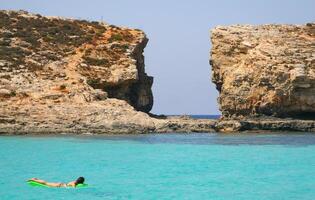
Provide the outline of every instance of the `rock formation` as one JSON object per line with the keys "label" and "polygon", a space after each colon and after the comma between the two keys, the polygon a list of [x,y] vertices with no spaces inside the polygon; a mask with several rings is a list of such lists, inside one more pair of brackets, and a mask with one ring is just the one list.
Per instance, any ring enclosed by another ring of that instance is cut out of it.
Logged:
{"label": "rock formation", "polygon": [[0,133],[12,134],[61,133],[103,133],[107,134],[124,133],[175,132],[212,132],[215,121],[211,120],[199,120],[175,118],[153,118],[147,113],[152,109],[153,99],[151,88],[154,79],[145,73],[143,51],[148,41],[145,34],[141,30],[118,27],[103,23],[53,17],[47,17],[31,14],[24,11],[0,11]]}
{"label": "rock formation", "polygon": [[148,40],[143,32],[139,30],[118,27],[97,22],[90,22],[83,20],[75,20],[41,16],[30,14],[26,12],[0,11],[0,79],[1,83],[0,94],[2,101],[21,101],[22,97],[28,100],[49,104],[48,101],[64,103],[65,102],[90,102],[96,99],[115,98],[125,100],[137,110],[149,112],[153,104],[153,98],[151,90],[153,79],[145,73],[144,64],[143,50]]}
{"label": "rock formation", "polygon": [[315,119],[315,23],[311,23],[304,25],[264,25],[260,26],[238,25],[225,27],[219,26],[212,30],[211,40],[212,44],[211,58],[210,62],[213,74],[212,79],[220,93],[218,100],[223,117],[227,119],[230,118],[240,119],[246,117],[269,116],[311,119]]}
{"label": "rock formation", "polygon": [[154,79],[145,73],[143,52],[148,40],[141,30],[118,27],[103,23],[53,17],[45,17],[28,13],[24,11],[0,11],[0,134],[29,134],[68,133],[117,134],[177,132],[181,133],[198,132],[233,132],[251,130],[270,130],[315,131],[315,120],[300,120],[268,118],[246,118],[250,116],[271,115],[296,117],[300,115],[314,117],[315,109],[314,24],[303,26],[288,26],[270,25],[258,27],[246,26],[219,27],[214,30],[212,36],[213,48],[212,53],[213,79],[220,93],[219,101],[224,116],[223,120],[194,119],[187,117],[168,117],[149,114],[153,104],[153,98],[151,87]]}

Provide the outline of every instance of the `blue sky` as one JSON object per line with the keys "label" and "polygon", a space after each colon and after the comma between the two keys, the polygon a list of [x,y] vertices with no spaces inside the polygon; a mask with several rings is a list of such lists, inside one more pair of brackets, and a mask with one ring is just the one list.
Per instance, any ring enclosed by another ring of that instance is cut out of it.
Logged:
{"label": "blue sky", "polygon": [[55,0],[51,1],[45,0],[1,0],[0,9],[21,9],[44,15],[69,17],[93,20],[103,20],[107,23],[141,29],[145,31],[150,41],[145,49],[146,69],[147,73],[155,78],[153,87],[154,101],[153,113],[162,114],[219,114],[217,99],[218,94],[214,86],[211,82],[211,68],[209,64],[210,38],[210,29],[218,25],[245,24],[268,24],[272,23],[301,24],[315,21],[315,0],[233,0],[183,0],[179,1],[165,0],[152,1],[146,0],[134,0],[130,1],[124,0]]}

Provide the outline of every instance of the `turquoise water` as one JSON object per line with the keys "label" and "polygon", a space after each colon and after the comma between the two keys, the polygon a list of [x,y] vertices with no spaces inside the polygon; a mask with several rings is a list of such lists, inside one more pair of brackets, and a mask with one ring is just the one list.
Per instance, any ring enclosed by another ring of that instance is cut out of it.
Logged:
{"label": "turquoise water", "polygon": [[[48,137],[4,136],[0,137],[0,200],[41,199],[134,199],[140,200],[161,199],[193,199],[202,200],[206,199],[225,200],[282,200],[315,200],[315,135],[308,134],[302,135],[297,134],[283,135],[279,134],[261,135],[252,135],[186,134],[162,134],[160,135],[147,135],[104,137],[90,137],[86,136],[74,137]],[[42,178],[51,181],[69,181],[83,175],[90,187],[81,189],[65,188],[41,188],[31,187],[26,184],[25,180],[32,177]]]}

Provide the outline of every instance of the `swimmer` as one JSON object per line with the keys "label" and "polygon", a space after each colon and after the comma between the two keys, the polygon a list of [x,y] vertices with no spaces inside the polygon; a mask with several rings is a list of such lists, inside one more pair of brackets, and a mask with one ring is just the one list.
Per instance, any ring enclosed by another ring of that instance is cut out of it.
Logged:
{"label": "swimmer", "polygon": [[49,182],[35,178],[32,178],[27,181],[33,181],[38,183],[43,184],[50,187],[75,187],[79,184],[83,184],[85,180],[84,177],[80,177],[78,178],[74,181],[72,181],[68,183],[57,183]]}

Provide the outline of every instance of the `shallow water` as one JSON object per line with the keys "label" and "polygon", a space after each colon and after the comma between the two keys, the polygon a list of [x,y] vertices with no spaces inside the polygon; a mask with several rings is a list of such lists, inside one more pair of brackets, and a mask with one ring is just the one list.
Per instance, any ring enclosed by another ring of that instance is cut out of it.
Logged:
{"label": "shallow water", "polygon": [[[286,135],[278,134],[256,135],[184,134],[159,134],[155,135],[148,135],[92,137],[85,136],[71,137],[4,136],[0,137],[0,200],[31,199],[163,199],[193,199],[255,200],[265,199],[272,200],[287,199],[311,200],[315,199],[315,135],[307,134],[292,134]],[[81,189],[61,188],[44,188],[30,187],[24,181],[32,176],[53,181],[69,181],[79,176],[84,176],[90,187]]]}

